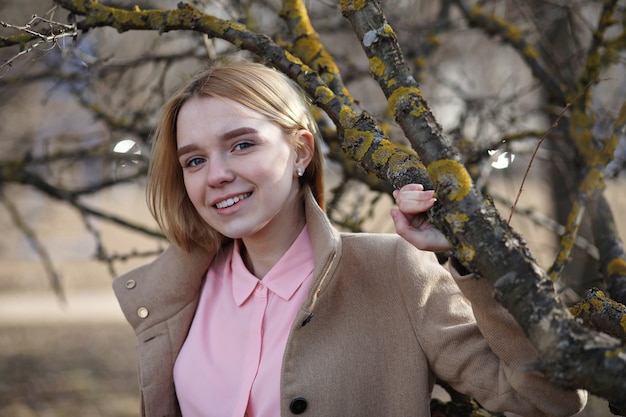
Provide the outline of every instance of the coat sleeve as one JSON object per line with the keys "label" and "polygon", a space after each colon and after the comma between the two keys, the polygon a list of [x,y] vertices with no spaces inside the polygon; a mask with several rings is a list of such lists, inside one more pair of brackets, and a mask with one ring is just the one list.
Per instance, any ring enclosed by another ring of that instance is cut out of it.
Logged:
{"label": "coat sleeve", "polygon": [[499,303],[495,299],[492,286],[487,279],[475,279],[470,275],[462,277],[458,276],[455,270],[451,268],[451,272],[457,284],[463,293],[471,302],[473,313],[479,328],[490,348],[501,360],[505,379],[509,381],[512,388],[529,404],[534,404],[538,411],[550,416],[575,414],[583,408],[587,399],[587,391],[579,390],[567,390],[550,383],[546,376],[538,372],[529,370],[530,365],[536,360],[538,353],[521,328],[508,311]]}
{"label": "coat sleeve", "polygon": [[397,259],[398,263],[413,270],[399,271],[400,276],[412,276],[403,284],[409,286],[404,293],[417,338],[428,359],[432,372],[457,390],[475,399],[486,409],[492,412],[511,412],[524,416],[567,416],[575,414],[581,410],[586,402],[587,395],[585,391],[567,390],[550,383],[544,375],[529,369],[538,353],[508,311],[494,299],[492,286],[486,279],[474,279],[470,276],[460,277],[454,270],[455,278],[444,268],[439,265],[434,254],[417,251],[412,247],[404,247],[396,252],[398,256],[409,256],[413,261],[408,262]]}

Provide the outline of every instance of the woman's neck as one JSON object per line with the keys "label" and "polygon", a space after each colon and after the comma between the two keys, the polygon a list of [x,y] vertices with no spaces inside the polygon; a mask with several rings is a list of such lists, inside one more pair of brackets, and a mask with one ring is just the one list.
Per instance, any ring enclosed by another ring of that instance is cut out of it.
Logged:
{"label": "woman's neck", "polygon": [[294,216],[294,222],[289,225],[285,230],[275,231],[269,236],[242,239],[240,248],[242,258],[249,271],[259,279],[263,279],[264,277],[282,257],[292,245],[302,231],[306,222],[303,214],[300,216]]}

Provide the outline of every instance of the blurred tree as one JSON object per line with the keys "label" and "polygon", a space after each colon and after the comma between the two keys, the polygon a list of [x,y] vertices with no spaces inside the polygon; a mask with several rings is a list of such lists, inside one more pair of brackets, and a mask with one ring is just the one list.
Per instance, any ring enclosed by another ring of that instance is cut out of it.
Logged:
{"label": "blurred tree", "polygon": [[[59,281],[45,249],[5,189],[8,183],[32,187],[77,209],[98,244],[97,256],[115,273],[115,263],[132,256],[154,255],[154,251],[117,254],[103,244],[92,219],[99,218],[161,240],[159,232],[87,204],[86,197],[123,183],[143,181],[149,156],[150,133],[165,97],[179,81],[212,61],[246,56],[269,64],[298,81],[316,105],[332,174],[329,214],[337,225],[352,230],[372,229],[367,222],[392,189],[414,181],[436,189],[439,203],[431,212],[432,221],[446,233],[463,265],[492,281],[499,301],[512,313],[542,354],[537,367],[563,386],[586,389],[610,401],[616,413],[626,411],[625,309],[626,295],[626,255],[604,192],[605,182],[620,177],[626,158],[625,0],[519,1],[410,0],[389,2],[341,0],[340,4],[296,0],[270,1],[194,1],[174,6],[172,1],[143,1],[128,9],[125,2],[84,0],[55,0],[46,12],[29,17],[28,22],[2,22],[0,78],[3,100],[44,91],[45,101],[62,98],[73,121],[49,125],[44,129],[12,129],[5,117],[0,165],[0,200],[40,255],[52,280]],[[510,226],[513,215],[525,215],[553,231],[559,242],[551,265],[540,267],[519,233]],[[556,215],[555,221],[517,206],[531,169],[546,175]],[[512,201],[501,196],[494,185],[505,167],[519,192]],[[510,208],[507,221],[502,219],[493,201]]]}

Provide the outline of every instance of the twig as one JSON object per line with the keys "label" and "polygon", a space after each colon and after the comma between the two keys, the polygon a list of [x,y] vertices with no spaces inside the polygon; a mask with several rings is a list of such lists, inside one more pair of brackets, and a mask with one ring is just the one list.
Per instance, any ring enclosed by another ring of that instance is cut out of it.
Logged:
{"label": "twig", "polygon": [[530,161],[527,167],[514,202],[511,208],[511,210],[506,224],[510,224],[512,218],[522,193],[524,185],[529,173],[530,169],[539,149],[546,138],[553,130],[557,128],[560,121],[567,111],[571,106],[571,103],[567,103],[563,110],[559,113],[556,119],[550,128],[540,137],[538,142],[531,156]]}
{"label": "twig", "polygon": [[[20,57],[31,52],[42,44],[52,44],[50,50],[57,46],[59,39],[69,37],[75,39],[78,35],[78,30],[75,23],[67,24],[50,20],[36,15],[33,15],[30,21],[25,26],[18,26],[0,20],[0,26],[20,31],[31,35],[35,39],[39,39],[39,41],[34,43],[17,53],[12,57],[0,64],[0,69],[10,65]],[[34,30],[34,26],[41,21],[51,26],[51,34],[47,34]]]}
{"label": "twig", "polygon": [[27,239],[30,245],[38,255],[41,261],[45,271],[49,278],[53,290],[62,304],[66,304],[66,299],[63,288],[61,284],[61,280],[44,245],[39,240],[34,230],[31,228],[20,214],[18,208],[7,197],[0,187],[0,201],[9,213],[15,225],[20,229]]}

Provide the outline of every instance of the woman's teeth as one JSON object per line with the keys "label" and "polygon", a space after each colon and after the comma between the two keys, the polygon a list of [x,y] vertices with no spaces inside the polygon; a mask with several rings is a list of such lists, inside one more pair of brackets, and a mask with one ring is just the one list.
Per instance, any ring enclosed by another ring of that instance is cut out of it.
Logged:
{"label": "woman's teeth", "polygon": [[252,193],[247,193],[237,196],[233,197],[218,203],[216,205],[217,208],[220,209],[224,208],[229,207],[244,199],[248,198],[251,194]]}

